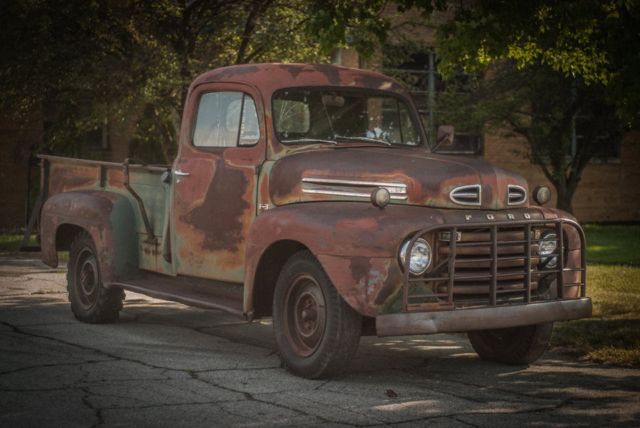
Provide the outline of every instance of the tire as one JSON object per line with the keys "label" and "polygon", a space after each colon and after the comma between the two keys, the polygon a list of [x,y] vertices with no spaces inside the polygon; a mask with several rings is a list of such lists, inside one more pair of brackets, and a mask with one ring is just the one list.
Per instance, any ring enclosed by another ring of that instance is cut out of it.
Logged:
{"label": "tire", "polygon": [[502,329],[476,331],[468,332],[468,336],[474,349],[482,359],[513,365],[524,365],[532,363],[542,356],[546,349],[551,337],[553,326],[553,322],[540,324]]}
{"label": "tire", "polygon": [[292,373],[309,379],[326,378],[338,375],[346,369],[357,350],[361,334],[362,324],[362,317],[343,300],[334,287],[319,263],[309,251],[302,251],[294,255],[287,261],[280,274],[275,288],[273,306],[273,321],[275,337],[283,365]]}
{"label": "tire", "polygon": [[125,295],[122,289],[118,288],[106,289],[102,283],[100,269],[95,246],[89,234],[83,231],[78,234],[71,243],[69,258],[67,278],[67,289],[72,312],[78,320],[89,323],[109,323],[116,322],[119,317],[119,312],[122,308]]}

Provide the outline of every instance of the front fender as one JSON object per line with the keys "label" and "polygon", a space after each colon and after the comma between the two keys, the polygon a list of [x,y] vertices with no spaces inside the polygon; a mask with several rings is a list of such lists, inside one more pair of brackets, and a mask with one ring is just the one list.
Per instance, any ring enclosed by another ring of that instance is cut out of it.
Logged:
{"label": "front fender", "polygon": [[246,312],[253,308],[252,296],[257,266],[262,256],[272,244],[282,241],[295,241],[307,247],[317,258],[339,293],[348,304],[361,314],[374,317],[389,299],[402,286],[402,276],[397,259],[399,248],[404,239],[417,230],[429,224],[438,224],[444,222],[438,209],[401,205],[390,205],[382,209],[375,207],[368,203],[334,202],[320,202],[290,205],[274,208],[260,215],[253,224],[248,238],[245,280]]}
{"label": "front fender", "polygon": [[40,219],[42,256],[45,263],[54,267],[58,265],[57,248],[56,238],[60,227],[64,225],[76,226],[85,230],[90,234],[95,244],[101,270],[102,280],[107,283],[136,272],[138,265],[138,238],[136,230],[136,218],[131,202],[124,196],[117,193],[105,191],[76,191],[57,194],[49,198],[43,206]]}

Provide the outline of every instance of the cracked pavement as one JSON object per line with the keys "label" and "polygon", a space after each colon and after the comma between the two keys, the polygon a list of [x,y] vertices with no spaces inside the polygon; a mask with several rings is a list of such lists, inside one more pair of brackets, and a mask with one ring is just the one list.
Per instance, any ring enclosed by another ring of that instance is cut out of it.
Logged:
{"label": "cracked pavement", "polygon": [[249,324],[222,312],[192,308],[128,292],[120,323],[101,325],[82,324],[74,319],[67,301],[64,270],[53,270],[24,255],[0,255],[0,427],[38,426],[90,427],[99,426],[271,426],[275,425],[489,427],[524,425],[549,426],[640,426],[640,370],[585,363],[565,353],[549,351],[535,364],[528,367],[512,367],[480,361],[462,334],[392,338],[364,337],[350,371],[338,379],[313,381],[296,377],[281,369],[269,320]]}

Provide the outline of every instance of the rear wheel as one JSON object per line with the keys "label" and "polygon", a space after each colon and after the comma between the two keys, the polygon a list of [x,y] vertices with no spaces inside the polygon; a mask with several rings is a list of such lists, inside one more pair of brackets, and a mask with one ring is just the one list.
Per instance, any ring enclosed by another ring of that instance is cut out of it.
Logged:
{"label": "rear wheel", "polygon": [[361,332],[362,318],[339,295],[320,265],[310,252],[304,251],[293,255],[283,268],[276,285],[273,306],[273,318],[274,330],[282,361],[291,372],[307,378],[317,378],[333,376],[345,370],[357,349]]}
{"label": "rear wheel", "polygon": [[550,340],[553,327],[553,322],[540,324],[502,329],[475,331],[469,332],[468,336],[473,347],[480,357],[486,360],[516,365],[530,364],[540,358],[548,346]]}
{"label": "rear wheel", "polygon": [[123,304],[124,294],[123,290],[118,288],[106,289],[102,283],[100,269],[93,241],[88,233],[82,232],[75,237],[70,247],[67,280],[67,286],[72,312],[78,320],[90,323],[107,323],[117,321]]}

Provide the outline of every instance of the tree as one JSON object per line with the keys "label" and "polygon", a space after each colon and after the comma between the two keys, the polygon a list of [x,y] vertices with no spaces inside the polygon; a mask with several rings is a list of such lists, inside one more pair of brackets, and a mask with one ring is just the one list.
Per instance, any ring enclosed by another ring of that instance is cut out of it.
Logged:
{"label": "tree", "polygon": [[[81,152],[80,135],[102,127],[105,123],[134,122],[136,131],[130,151],[133,156],[151,162],[169,162],[175,152],[177,127],[189,84],[199,73],[221,66],[246,62],[277,61],[325,62],[334,46],[354,46],[366,55],[372,53],[375,45],[389,33],[389,19],[384,13],[389,6],[385,0],[161,0],[150,2],[142,0],[24,0],[20,1],[4,1],[0,18],[0,92],[0,111],[21,118],[36,110],[43,110],[47,124],[46,148],[58,153],[86,156],[91,154]],[[400,0],[396,6],[402,10],[420,4],[425,11],[432,10],[431,2]]]}
{"label": "tree", "polygon": [[387,39],[397,28],[392,25],[393,16],[395,12],[403,13],[411,9],[417,11],[422,19],[426,20],[433,11],[447,9],[447,0],[398,0],[391,2],[387,0],[315,0],[310,2],[310,10],[309,21],[306,27],[309,34],[318,40],[323,51],[327,54],[336,47],[349,47],[355,49],[364,58],[370,57]]}
{"label": "tree", "polygon": [[48,122],[46,145],[52,150],[62,153],[74,153],[78,135],[103,125],[106,121],[132,121],[137,125],[132,154],[154,162],[168,162],[175,152],[177,128],[188,86],[195,76],[209,69],[234,63],[268,61],[324,61],[316,41],[305,32],[310,2],[302,0],[166,0],[150,2],[141,0],[109,1],[24,0],[4,2],[0,22],[0,92],[0,110],[20,118],[37,109],[43,110]]}
{"label": "tree", "polygon": [[[439,109],[445,113],[441,120],[468,129],[483,130],[508,136],[520,136],[526,141],[530,160],[539,167],[557,191],[557,207],[572,213],[572,200],[585,168],[594,157],[608,154],[606,144],[615,143],[621,136],[621,126],[613,105],[608,102],[602,85],[588,85],[578,79],[564,76],[545,66],[530,66],[520,69],[509,63],[494,64],[487,78],[479,78],[472,83],[473,90],[462,91],[451,85],[439,100]],[[580,139],[574,135],[579,120]]]}
{"label": "tree", "polygon": [[[441,59],[440,69],[449,76],[459,67],[469,71],[485,73],[488,77],[477,82],[478,90],[457,100],[452,96],[443,100],[457,107],[445,109],[458,114],[453,120],[466,120],[467,124],[506,129],[523,137],[527,141],[531,160],[540,167],[557,191],[557,206],[571,212],[573,195],[590,160],[603,150],[604,136],[619,133],[621,121],[628,127],[636,125],[640,108],[638,88],[639,56],[635,49],[622,50],[619,44],[635,42],[631,46],[639,45],[640,35],[631,28],[638,28],[638,10],[634,2],[582,0],[558,2],[547,0],[520,2],[478,0],[465,3],[458,8],[452,21],[439,29],[438,52]],[[576,147],[572,147],[572,132],[574,121],[581,117],[587,117],[580,142]]]}

